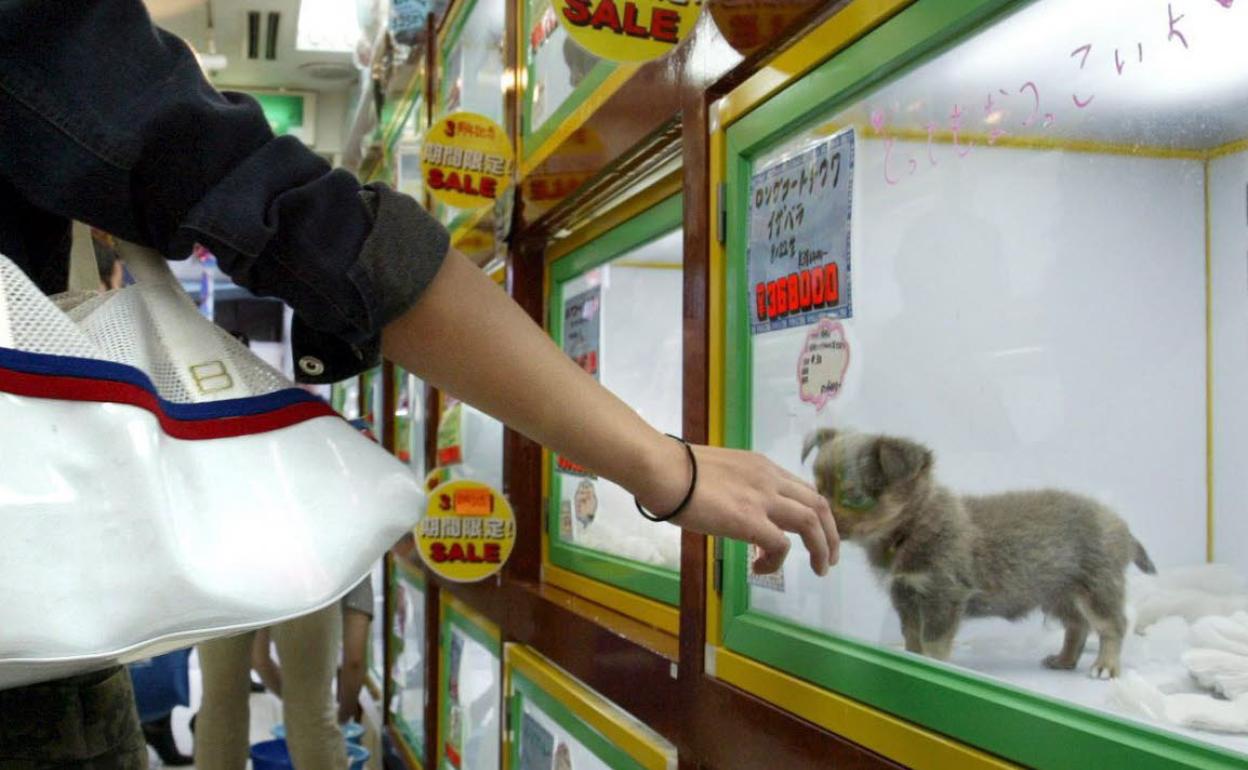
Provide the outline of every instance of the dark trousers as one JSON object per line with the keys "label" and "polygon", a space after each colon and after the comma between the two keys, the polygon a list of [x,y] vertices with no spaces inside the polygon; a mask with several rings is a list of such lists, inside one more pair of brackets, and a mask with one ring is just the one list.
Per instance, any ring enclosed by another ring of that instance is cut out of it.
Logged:
{"label": "dark trousers", "polygon": [[147,749],[137,714],[130,676],[123,667],[116,667],[100,672],[8,690],[0,690],[0,770],[144,770],[147,766]]}

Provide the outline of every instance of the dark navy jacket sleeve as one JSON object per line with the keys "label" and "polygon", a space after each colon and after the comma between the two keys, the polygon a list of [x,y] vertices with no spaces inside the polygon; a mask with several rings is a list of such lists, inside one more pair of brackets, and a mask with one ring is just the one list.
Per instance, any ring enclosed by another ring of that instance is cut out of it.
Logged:
{"label": "dark navy jacket sleeve", "polygon": [[[140,0],[0,0],[0,189],[47,217],[76,219],[176,258],[185,258],[196,241],[210,248],[230,278],[257,294],[282,298],[296,310],[296,356],[320,359],[326,369],[311,381],[333,381],[376,363],[380,330],[413,304],[435,274],[449,246],[446,230],[409,198],[380,185],[362,186],[351,173],[335,169],[293,137],[275,137],[258,105],[247,96],[218,92],[204,79],[195,57],[181,40],[153,26]],[[31,263],[38,255],[26,255],[27,271],[56,273],[56,269]],[[10,236],[1,243],[23,242]]]}

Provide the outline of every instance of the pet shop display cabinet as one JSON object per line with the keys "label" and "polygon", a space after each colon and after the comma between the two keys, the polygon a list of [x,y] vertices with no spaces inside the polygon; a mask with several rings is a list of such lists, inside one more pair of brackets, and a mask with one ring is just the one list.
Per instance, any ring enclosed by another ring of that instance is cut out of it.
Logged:
{"label": "pet shop display cabinet", "polygon": [[504,748],[504,770],[525,770],[529,768],[550,768],[563,770],[675,770],[677,763],[676,751],[670,743],[530,648],[507,643],[504,654],[504,688],[508,720],[507,738]]}
{"label": "pet shop display cabinet", "polygon": [[335,384],[331,386],[330,402],[333,409],[349,421],[358,419],[361,413],[360,396],[360,384],[359,377],[354,377]]}
{"label": "pet shop display cabinet", "polygon": [[[844,537],[840,565],[820,579],[795,557],[776,575],[754,575],[747,546],[724,542],[712,596],[710,669],[721,679],[780,701],[825,726],[841,704],[863,704],[983,751],[958,766],[1007,760],[1034,767],[1242,767],[1248,759],[1248,701],[1239,698],[1248,661],[1245,573],[1248,493],[1240,469],[1248,458],[1248,307],[1245,206],[1248,177],[1248,67],[1240,41],[1248,29],[1248,9],[1228,2],[918,0],[863,37],[835,51],[815,39],[788,52],[771,85],[748,83],[719,102],[712,140],[713,188],[725,220],[724,243],[715,245],[713,394],[724,444],[761,451],[792,472],[817,479]],[[849,16],[831,21],[823,41],[838,41]],[[846,734],[870,747],[877,738],[865,727]]]}
{"label": "pet shop display cabinet", "polygon": [[427,709],[431,693],[428,681],[428,655],[426,615],[427,587],[423,572],[404,560],[396,558],[391,561],[389,580],[389,592],[392,607],[389,625],[389,654],[390,687],[387,706],[387,718],[400,753],[409,768],[424,767],[427,754]]}
{"label": "pet shop display cabinet", "polygon": [[407,98],[409,102],[393,142],[389,147],[394,174],[395,189],[409,195],[422,204],[427,204],[421,169],[421,151],[429,119],[429,101],[426,96],[428,67],[422,55],[421,65],[417,68],[416,75],[409,87]]}
{"label": "pet shop display cabinet", "polygon": [[[548,297],[548,328],[555,342],[581,367],[663,432],[680,435],[682,419],[682,201],[675,178],[655,185],[617,210],[618,225],[590,229],[559,243],[550,251]],[[651,523],[638,514],[633,498],[624,489],[549,451],[546,458],[548,495],[545,580],[624,612],[674,634],[678,628],[680,532],[672,525]]]}
{"label": "pet shop display cabinet", "polygon": [[441,628],[439,649],[440,669],[438,690],[437,765],[441,770],[498,770],[501,760],[503,714],[502,687],[502,647],[498,628],[459,601],[442,593],[440,603]]}
{"label": "pet shop display cabinet", "polygon": [[[440,394],[442,408],[436,430],[436,454],[434,460],[438,473],[437,482],[464,479],[482,482],[501,492],[505,492],[503,455],[504,427],[501,422],[485,413],[446,394]],[[501,283],[503,275],[502,269],[491,274],[495,281]]]}
{"label": "pet shop display cabinet", "polygon": [[[601,60],[575,43],[558,20],[553,0],[521,0],[517,47],[523,68],[522,91],[519,95],[519,129],[517,141],[520,177],[524,180],[524,199],[530,218],[542,214],[604,165],[604,145],[599,131],[582,128],[585,120],[637,67]],[[562,145],[563,151],[552,159],[552,153]]]}
{"label": "pet shop display cabinet", "polygon": [[421,479],[425,478],[427,461],[426,438],[426,407],[428,396],[426,384],[415,375],[396,366],[394,386],[397,390],[395,405],[395,455]]}
{"label": "pet shop display cabinet", "polygon": [[[505,46],[508,14],[512,12],[512,4],[486,0],[468,0],[453,4],[440,28],[438,36],[434,120],[458,112],[469,112],[481,115],[508,129],[506,98],[514,88],[514,71],[505,65]],[[451,231],[453,243],[472,249],[477,238],[469,238],[468,234],[484,228],[492,233],[492,209],[488,207],[472,210],[455,208],[439,204],[433,209]]]}

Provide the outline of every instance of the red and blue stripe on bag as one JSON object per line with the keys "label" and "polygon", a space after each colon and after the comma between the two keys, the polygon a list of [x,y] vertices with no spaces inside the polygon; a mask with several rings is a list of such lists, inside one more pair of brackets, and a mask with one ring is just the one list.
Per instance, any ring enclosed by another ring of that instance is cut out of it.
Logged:
{"label": "red and blue stripe on bag", "polygon": [[174,403],[161,398],[148,376],[138,368],[107,361],[51,355],[0,348],[0,392],[34,398],[129,405],[146,410],[155,416],[166,434],[176,439],[195,440],[226,438],[263,433],[291,426],[314,418],[338,415],[323,399],[297,388],[290,388],[265,395],[192,404]]}

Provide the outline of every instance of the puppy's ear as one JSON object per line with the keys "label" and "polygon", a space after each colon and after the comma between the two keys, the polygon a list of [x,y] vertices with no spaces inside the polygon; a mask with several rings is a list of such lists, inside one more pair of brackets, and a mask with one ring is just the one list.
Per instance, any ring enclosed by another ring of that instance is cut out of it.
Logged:
{"label": "puppy's ear", "polygon": [[911,481],[931,469],[933,459],[931,451],[920,444],[904,439],[889,437],[882,437],[876,443],[876,457],[882,473],[888,483]]}
{"label": "puppy's ear", "polygon": [[824,428],[814,431],[806,436],[804,440],[800,459],[804,462],[811,451],[832,440],[836,434],[836,430]]}

